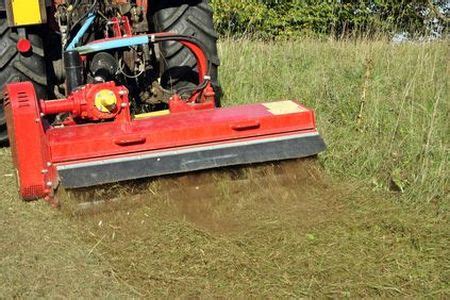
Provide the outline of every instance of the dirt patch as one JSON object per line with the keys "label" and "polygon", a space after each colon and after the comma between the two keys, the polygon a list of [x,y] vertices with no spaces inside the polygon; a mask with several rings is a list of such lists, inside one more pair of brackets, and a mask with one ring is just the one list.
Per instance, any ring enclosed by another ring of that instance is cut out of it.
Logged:
{"label": "dirt patch", "polygon": [[337,204],[328,193],[335,194],[335,190],[330,190],[327,180],[319,170],[315,162],[309,161],[290,161],[276,165],[268,164],[261,166],[248,167],[237,169],[216,171],[212,175],[200,174],[176,180],[175,189],[172,182],[162,182],[163,189],[169,191],[164,196],[165,202],[175,216],[183,218],[202,229],[217,233],[230,233],[251,230],[258,218],[296,218],[300,226],[304,227],[321,222],[329,218]]}
{"label": "dirt patch", "polygon": [[288,161],[277,164],[266,164],[247,167],[219,169],[176,176],[170,176],[151,181],[132,182],[75,191],[63,192],[63,207],[65,211],[79,216],[101,214],[110,219],[114,219],[114,215],[132,211],[134,212],[154,206],[158,206],[158,214],[170,219],[186,222],[195,227],[212,233],[225,234],[251,230],[257,220],[263,218],[294,218],[299,226],[306,228],[330,219],[332,215],[342,209],[336,188],[322,171],[314,159]]}

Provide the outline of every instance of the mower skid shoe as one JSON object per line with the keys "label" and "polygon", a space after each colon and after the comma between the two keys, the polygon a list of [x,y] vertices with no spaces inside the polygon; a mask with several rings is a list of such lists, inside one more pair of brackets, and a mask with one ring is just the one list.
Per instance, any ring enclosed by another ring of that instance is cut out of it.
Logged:
{"label": "mower skid shoe", "polygon": [[326,146],[319,133],[296,133],[285,135],[271,136],[250,140],[235,141],[212,145],[202,145],[176,150],[176,149],[150,153],[133,155],[61,166],[57,167],[58,172],[63,186],[70,188],[77,188],[141,178],[189,172],[222,167],[292,159],[313,156],[324,150]]}

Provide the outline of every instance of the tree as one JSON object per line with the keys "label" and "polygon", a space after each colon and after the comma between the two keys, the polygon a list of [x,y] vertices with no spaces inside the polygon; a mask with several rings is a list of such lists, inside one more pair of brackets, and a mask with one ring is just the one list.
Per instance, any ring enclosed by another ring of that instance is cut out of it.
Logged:
{"label": "tree", "polygon": [[346,35],[383,33],[392,34],[403,32],[425,34],[431,31],[433,27],[446,28],[448,24],[448,15],[449,5],[446,0],[298,0],[211,0],[216,12],[217,23],[219,31],[234,34],[252,34],[263,37],[268,37],[280,35],[295,35],[310,32],[317,34],[334,34],[338,36]]}

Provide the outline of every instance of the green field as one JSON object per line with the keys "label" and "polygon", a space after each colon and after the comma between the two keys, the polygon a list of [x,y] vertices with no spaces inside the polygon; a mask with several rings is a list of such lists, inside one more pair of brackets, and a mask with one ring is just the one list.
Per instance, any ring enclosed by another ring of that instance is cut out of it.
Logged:
{"label": "green field", "polygon": [[[302,161],[248,168],[221,171],[143,181],[76,193],[59,191],[63,209],[55,210],[43,202],[23,203],[18,200],[9,149],[0,149],[0,253],[0,294],[4,297],[160,297],[169,296],[192,297],[236,297],[255,296],[278,297],[450,297],[450,266],[448,245],[449,111],[449,50],[447,42],[393,45],[382,41],[328,41],[306,40],[266,42],[224,40],[219,47],[222,59],[221,79],[225,92],[224,105],[296,98],[317,111],[319,128],[330,148],[316,161]],[[124,200],[85,212],[76,211],[74,203],[95,198],[109,200],[113,195]]]}

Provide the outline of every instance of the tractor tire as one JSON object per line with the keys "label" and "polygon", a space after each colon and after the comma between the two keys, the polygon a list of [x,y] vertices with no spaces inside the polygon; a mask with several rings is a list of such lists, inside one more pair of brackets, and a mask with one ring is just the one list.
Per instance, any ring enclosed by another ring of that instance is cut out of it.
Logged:
{"label": "tractor tire", "polygon": [[6,84],[12,82],[29,81],[33,82],[38,96],[42,98],[46,96],[47,77],[46,74],[46,65],[44,57],[43,42],[39,32],[40,28],[38,26],[27,29],[27,39],[32,43],[32,48],[29,53],[23,54],[19,53],[16,47],[17,42],[19,37],[15,29],[9,28],[7,22],[5,12],[0,12],[0,146],[7,144],[7,135],[6,120],[3,108],[3,90]]}
{"label": "tractor tire", "polygon": [[[150,5],[154,28],[156,32],[171,32],[195,37],[201,41],[208,52],[212,67],[210,71],[212,81],[212,85],[216,94],[216,106],[220,107],[220,100],[222,93],[218,80],[218,68],[220,64],[217,48],[217,42],[218,36],[214,28],[212,9],[207,0],[162,0]],[[189,50],[177,42],[165,42],[160,45],[160,49],[162,57],[160,66],[161,70],[161,83],[164,88],[178,92],[184,97],[189,96],[191,91],[198,85],[198,75],[196,61],[194,57]]]}

